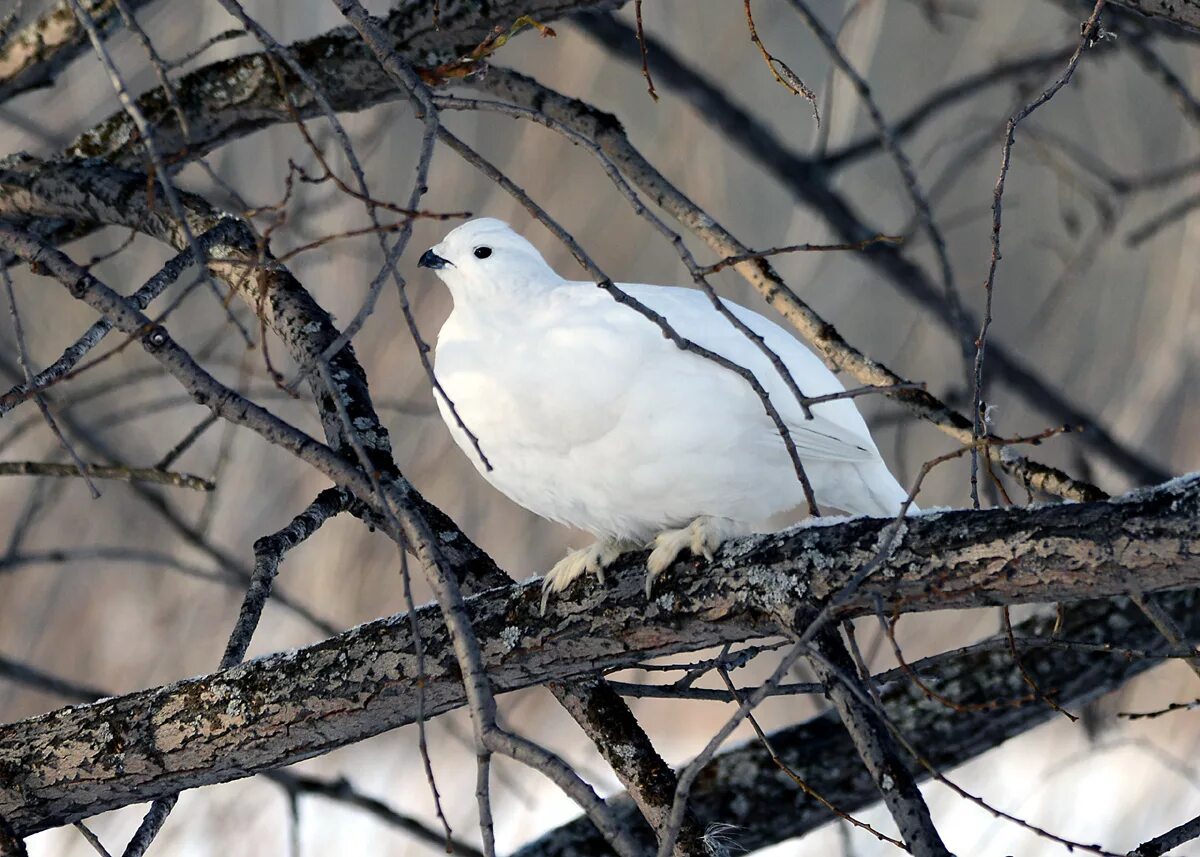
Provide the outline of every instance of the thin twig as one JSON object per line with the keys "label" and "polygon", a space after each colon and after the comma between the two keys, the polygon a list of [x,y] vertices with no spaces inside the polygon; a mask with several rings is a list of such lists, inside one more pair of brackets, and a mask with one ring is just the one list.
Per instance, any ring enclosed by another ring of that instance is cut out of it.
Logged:
{"label": "thin twig", "polygon": [[[815,790],[779,756],[768,736],[752,713],[747,715],[747,719],[760,742],[767,751],[773,763],[791,779],[803,792],[827,808],[831,812],[851,825],[870,833],[877,839],[903,849],[907,848],[904,843],[884,834],[873,827],[841,809]],[[718,672],[733,700],[740,704],[743,699],[724,668],[718,668]],[[819,686],[822,692],[828,688],[823,682]]]}
{"label": "thin twig", "polygon": [[74,826],[93,849],[102,857],[112,857],[96,835],[81,821],[74,823]]}
{"label": "thin twig", "polygon": [[[17,357],[19,365],[24,374],[26,388],[31,389],[36,387],[35,378],[30,364],[23,326],[17,304],[11,277],[8,270],[7,258],[0,254],[0,279],[3,283],[17,346]],[[74,462],[89,489],[93,499],[100,498],[100,492],[87,472],[86,465],[61,430],[52,414],[44,395],[36,394],[35,401],[46,424],[57,439],[59,444]]]}
{"label": "thin twig", "polygon": [[453,839],[448,842],[441,831],[433,830],[414,817],[401,813],[383,801],[364,794],[344,777],[328,780],[286,771],[273,771],[263,775],[296,795],[313,795],[343,803],[361,810],[389,825],[410,834],[417,840],[439,849],[452,849],[449,853],[463,857],[485,857],[478,849],[459,839]]}
{"label": "thin twig", "polygon": [[[253,344],[250,333],[228,309],[225,300],[203,261],[208,257],[198,243],[177,190],[170,179],[170,173],[158,150],[155,141],[155,130],[128,89],[104,42],[103,37],[88,11],[79,0],[68,0],[81,26],[86,30],[95,54],[104,68],[120,103],[138,130],[142,145],[159,179],[159,185],[194,260],[199,263],[205,282],[220,305],[226,309],[226,319],[241,335],[248,347]],[[128,853],[125,857],[139,857]]]}
{"label": "thin twig", "polygon": [[[1161,605],[1153,596],[1135,591],[1130,593],[1130,598],[1150,621],[1167,642],[1179,649],[1195,648],[1188,641],[1176,621]],[[1200,652],[1196,656],[1186,660],[1187,666],[1200,678]]]}
{"label": "thin twig", "polygon": [[1131,247],[1136,247],[1146,242],[1165,229],[1179,222],[1192,212],[1200,207],[1200,193],[1189,195],[1169,206],[1130,231],[1125,238],[1126,244]]}
{"label": "thin twig", "polygon": [[897,245],[904,242],[903,236],[885,235],[880,234],[857,242],[822,244],[808,243],[789,245],[729,256],[713,264],[700,269],[703,274],[712,274],[747,261],[766,258],[777,255],[801,252],[819,252],[861,250],[878,243]]}
{"label": "thin twig", "polygon": [[206,492],[214,491],[217,484],[205,478],[185,473],[173,472],[155,468],[132,468],[121,466],[109,466],[86,463],[82,465],[31,461],[0,461],[0,476],[77,477],[87,479],[105,479],[129,482],[138,481],[191,489]]}
{"label": "thin twig", "polygon": [[1191,711],[1200,708],[1200,698],[1186,703],[1172,703],[1162,708],[1150,711],[1138,712],[1118,712],[1117,716],[1128,720],[1151,719],[1157,718],[1167,714],[1179,711]]}
{"label": "thin twig", "polygon": [[744,13],[751,41],[758,49],[765,63],[777,82],[793,94],[803,96],[810,104],[815,124],[820,127],[821,121],[816,94],[784,62],[770,53],[766,48],[757,33],[752,14],[750,0],[744,0]]}
{"label": "thin twig", "polygon": [[943,295],[949,310],[952,331],[961,344],[965,374],[969,376],[970,358],[970,333],[961,299],[956,286],[944,238],[934,218],[929,201],[922,189],[911,161],[901,147],[895,132],[876,103],[868,83],[849,61],[839,47],[836,38],[812,11],[805,0],[790,0],[791,4],[822,44],[838,69],[851,81],[880,137],[884,149],[896,165],[919,222],[931,241],[938,263]]}
{"label": "thin twig", "polygon": [[284,554],[307,539],[328,520],[346,509],[346,498],[337,489],[326,489],[282,530],[259,539],[254,543],[255,565],[254,573],[220,662],[219,669],[226,669],[236,665],[243,660],[268,598]]}
{"label": "thin twig", "polygon": [[[1016,128],[1025,119],[1048,101],[1071,80],[1085,49],[1094,42],[1100,15],[1105,6],[1105,0],[1097,0],[1090,16],[1082,27],[1082,33],[1077,46],[1062,74],[1036,98],[1010,117],[1006,126],[1002,148],[1000,170],[993,190],[991,252],[984,288],[985,292],[985,309],[975,344],[973,379],[972,436],[976,439],[982,437],[986,429],[983,395],[983,372],[988,333],[992,318],[992,306],[995,278],[1001,255],[1000,237],[1001,231],[1002,203],[1014,145]],[[977,449],[973,449],[971,456],[971,494],[974,507],[979,509],[978,482],[979,461]]]}
{"label": "thin twig", "polygon": [[[32,384],[19,384],[0,396],[0,417],[31,396],[75,375],[72,371],[81,359],[97,345],[113,327],[106,319],[100,319],[92,325],[47,368],[34,376]],[[165,264],[127,299],[140,309],[144,309],[177,279],[195,260],[190,246],[179,253]],[[213,228],[198,236],[197,243],[202,250],[206,250],[216,243],[230,236],[230,229],[223,220]]]}
{"label": "thin twig", "polygon": [[642,58],[642,74],[647,84],[648,94],[656,103],[659,99],[648,66],[648,53],[645,41],[642,12],[642,0],[635,0],[635,13],[636,31]]}
{"label": "thin twig", "polygon": [[181,456],[210,428],[217,423],[217,417],[209,413],[187,432],[155,465],[155,469],[164,470]]}

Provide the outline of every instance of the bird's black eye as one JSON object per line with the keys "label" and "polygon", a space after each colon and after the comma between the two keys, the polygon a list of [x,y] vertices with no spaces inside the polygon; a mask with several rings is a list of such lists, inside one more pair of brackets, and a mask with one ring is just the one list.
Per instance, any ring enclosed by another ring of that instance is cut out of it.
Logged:
{"label": "bird's black eye", "polygon": [[474,257],[481,259],[486,259],[493,253],[492,248],[485,246],[479,246],[474,249]]}

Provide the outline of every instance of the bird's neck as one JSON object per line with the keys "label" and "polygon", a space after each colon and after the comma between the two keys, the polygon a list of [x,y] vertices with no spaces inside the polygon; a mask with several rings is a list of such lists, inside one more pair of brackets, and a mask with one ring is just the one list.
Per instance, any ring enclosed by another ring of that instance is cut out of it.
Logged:
{"label": "bird's neck", "polygon": [[499,320],[510,316],[521,317],[527,315],[530,309],[539,306],[558,290],[570,285],[565,281],[556,277],[552,279],[543,276],[536,278],[507,278],[502,281],[462,284],[448,284],[456,313],[466,317],[492,318]]}

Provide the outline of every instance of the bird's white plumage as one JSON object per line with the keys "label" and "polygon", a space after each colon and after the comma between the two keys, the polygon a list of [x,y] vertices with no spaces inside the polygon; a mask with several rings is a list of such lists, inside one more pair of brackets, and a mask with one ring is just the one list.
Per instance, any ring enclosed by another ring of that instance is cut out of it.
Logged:
{"label": "bird's white plumage", "polygon": [[[441,396],[437,403],[454,438],[489,482],[516,502],[542,516],[594,533],[607,546],[603,567],[615,543],[643,544],[661,531],[687,527],[699,518],[712,519],[717,542],[804,502],[804,495],[779,432],[747,380],[699,355],[679,349],[651,321],[591,283],[567,281],[554,272],[530,243],[496,219],[479,219],[458,227],[430,251],[455,305],[438,336],[436,377],[493,468],[487,470]],[[717,312],[704,293],[691,289],[621,283],[619,288],[662,316],[680,335],[752,371],[789,428],[819,504],[856,514],[895,515],[906,494],[887,470],[852,399],[814,405],[809,420],[766,354]],[[778,355],[806,396],[842,392],[839,381],[812,352],[771,320],[728,301],[727,307]]]}

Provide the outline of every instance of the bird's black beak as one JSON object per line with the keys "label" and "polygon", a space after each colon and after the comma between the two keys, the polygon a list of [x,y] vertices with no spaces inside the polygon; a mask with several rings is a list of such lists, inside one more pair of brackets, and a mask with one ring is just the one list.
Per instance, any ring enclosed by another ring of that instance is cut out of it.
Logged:
{"label": "bird's black beak", "polygon": [[450,264],[450,262],[434,253],[431,248],[422,254],[418,262],[418,266],[435,270],[441,269]]}

